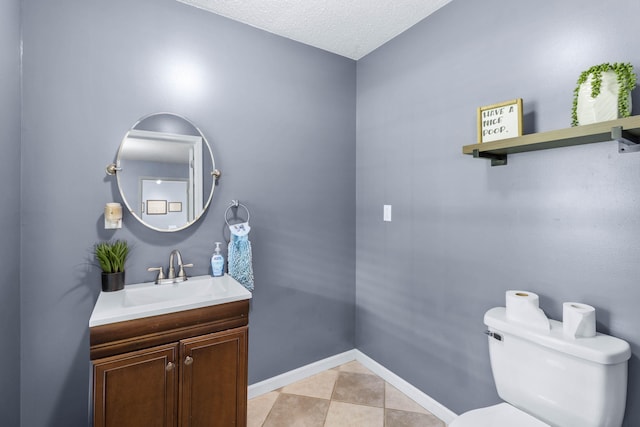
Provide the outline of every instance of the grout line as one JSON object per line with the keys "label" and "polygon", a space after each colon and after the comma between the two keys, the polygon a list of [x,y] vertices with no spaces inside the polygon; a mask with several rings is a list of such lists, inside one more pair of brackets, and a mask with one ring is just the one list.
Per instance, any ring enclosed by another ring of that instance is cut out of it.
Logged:
{"label": "grout line", "polygon": [[[333,386],[331,394],[329,401],[329,405],[323,421],[323,427],[326,426],[329,411],[331,408],[331,403],[333,402],[333,398],[339,377],[341,373],[342,372],[338,369],[336,377]],[[341,365],[338,366],[333,369],[339,368]]]}
{"label": "grout line", "polygon": [[383,417],[382,421],[383,423],[383,427],[386,427],[386,416],[387,408],[386,399],[387,385],[387,381],[383,379],[384,382],[383,387]]}
{"label": "grout line", "polygon": [[268,412],[260,427],[264,427],[272,411],[276,404],[276,403],[280,397],[281,393],[278,393],[278,395],[276,399],[275,399]]}

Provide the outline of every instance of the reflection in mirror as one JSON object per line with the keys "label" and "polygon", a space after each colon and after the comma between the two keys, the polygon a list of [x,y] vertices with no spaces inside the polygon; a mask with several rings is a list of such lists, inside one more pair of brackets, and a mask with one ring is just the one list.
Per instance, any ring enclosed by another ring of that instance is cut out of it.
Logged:
{"label": "reflection in mirror", "polygon": [[158,113],[144,117],[133,126],[124,137],[119,149],[116,162],[118,186],[124,202],[134,217],[150,228],[160,231],[177,231],[185,228],[197,221],[207,208],[212,198],[215,186],[215,166],[213,156],[207,140],[197,127],[184,117],[170,113]]}

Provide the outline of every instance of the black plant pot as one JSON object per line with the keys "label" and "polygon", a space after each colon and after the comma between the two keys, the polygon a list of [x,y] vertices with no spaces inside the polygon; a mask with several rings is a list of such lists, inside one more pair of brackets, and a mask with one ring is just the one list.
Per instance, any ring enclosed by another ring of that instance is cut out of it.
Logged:
{"label": "black plant pot", "polygon": [[125,272],[108,273],[102,272],[102,292],[109,292],[122,290],[124,288],[125,276]]}

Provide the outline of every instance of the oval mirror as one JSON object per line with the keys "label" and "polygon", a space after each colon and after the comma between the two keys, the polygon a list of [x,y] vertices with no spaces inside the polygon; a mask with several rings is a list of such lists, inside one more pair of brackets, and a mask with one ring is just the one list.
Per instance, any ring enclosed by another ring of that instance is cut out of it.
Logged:
{"label": "oval mirror", "polygon": [[200,130],[186,118],[173,113],[155,113],[142,118],[127,132],[121,143],[117,154],[116,165],[118,187],[125,204],[133,216],[143,224],[152,229],[164,232],[173,232],[187,228],[200,218],[211,202],[215,186],[215,180],[219,174],[216,170],[212,151],[206,139]]}

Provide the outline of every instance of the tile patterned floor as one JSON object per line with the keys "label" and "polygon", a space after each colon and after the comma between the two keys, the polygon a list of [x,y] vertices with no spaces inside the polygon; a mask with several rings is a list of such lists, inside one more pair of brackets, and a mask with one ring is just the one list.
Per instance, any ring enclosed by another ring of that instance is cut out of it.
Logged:
{"label": "tile patterned floor", "polygon": [[445,423],[439,419],[359,363],[353,361],[274,391],[249,400],[248,407],[248,427],[421,427],[445,427]]}

